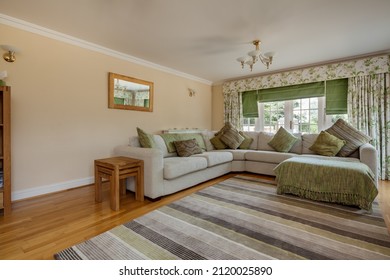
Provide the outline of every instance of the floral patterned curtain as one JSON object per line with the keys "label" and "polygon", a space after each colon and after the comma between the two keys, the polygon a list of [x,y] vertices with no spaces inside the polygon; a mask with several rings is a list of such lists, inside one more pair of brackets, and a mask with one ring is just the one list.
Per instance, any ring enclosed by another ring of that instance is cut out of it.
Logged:
{"label": "floral patterned curtain", "polygon": [[224,122],[226,123],[230,123],[235,127],[240,130],[242,126],[241,119],[241,112],[242,108],[241,101],[241,96],[240,92],[230,91],[225,91],[224,94]]}
{"label": "floral patterned curtain", "polygon": [[375,74],[364,76],[357,76],[349,79],[348,102],[348,110],[349,120],[352,125],[372,138],[372,143],[378,151],[379,171],[379,178],[383,180],[390,180],[390,146],[389,142],[390,138],[390,73],[383,73],[381,74]]}
{"label": "floral patterned curtain", "polygon": [[389,73],[389,67],[390,55],[377,56],[342,62],[289,71],[267,75],[225,82],[223,85],[225,122],[231,122],[237,128],[241,128],[241,93],[245,91],[293,85],[330,80],[360,76],[382,73]]}

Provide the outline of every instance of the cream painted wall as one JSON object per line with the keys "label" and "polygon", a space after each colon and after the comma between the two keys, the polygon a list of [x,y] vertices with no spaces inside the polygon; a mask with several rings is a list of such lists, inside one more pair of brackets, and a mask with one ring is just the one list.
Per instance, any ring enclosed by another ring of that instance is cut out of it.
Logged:
{"label": "cream painted wall", "polygon": [[216,85],[212,86],[212,129],[214,130],[218,130],[222,128],[224,124],[224,100],[222,88],[222,84],[220,85]]}
{"label": "cream painted wall", "polygon": [[[8,44],[16,46],[21,50],[13,64],[0,59],[0,71],[8,70],[7,85],[12,86],[12,182],[13,200],[79,185],[90,182],[93,177],[93,159],[110,156],[114,146],[127,143],[130,136],[136,135],[136,127],[139,126],[149,132],[157,133],[164,129],[185,127],[211,129],[212,123],[212,89],[210,85],[116,58],[60,41],[5,25],[0,24],[1,44]],[[154,113],[124,110],[109,109],[107,104],[108,72],[113,72],[154,82],[155,92]],[[188,87],[196,90],[196,97],[189,97]]]}

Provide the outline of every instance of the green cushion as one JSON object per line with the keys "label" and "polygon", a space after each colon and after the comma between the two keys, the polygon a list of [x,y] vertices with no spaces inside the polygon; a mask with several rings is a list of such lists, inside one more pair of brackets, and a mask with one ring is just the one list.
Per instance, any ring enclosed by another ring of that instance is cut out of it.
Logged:
{"label": "green cushion", "polygon": [[335,156],[346,143],[346,141],[338,138],[332,135],[325,131],[321,131],[321,132],[314,143],[309,149],[320,155],[327,156]]}
{"label": "green cushion", "polygon": [[228,122],[216,133],[215,132],[215,136],[220,136],[226,131],[232,128],[233,128],[232,124]]}
{"label": "green cushion", "polygon": [[153,148],[157,147],[154,141],[153,136],[153,135],[147,133],[143,130],[137,127],[137,131],[139,139],[139,140],[141,147],[146,148]]}
{"label": "green cushion", "polygon": [[289,151],[298,139],[298,138],[293,135],[281,126],[280,128],[268,144],[277,151],[280,152],[289,152]]}
{"label": "green cushion", "polygon": [[237,149],[244,140],[245,139],[244,137],[240,135],[239,131],[233,127],[228,128],[230,129],[226,129],[220,137],[220,140],[224,143],[230,148],[233,149]]}
{"label": "green cushion", "polygon": [[210,143],[211,142],[215,149],[220,150],[228,148],[228,146],[220,140],[220,136],[214,136],[214,137],[210,139]]}
{"label": "green cushion", "polygon": [[338,153],[337,156],[345,157],[349,156],[353,153],[362,145],[369,142],[371,139],[370,137],[359,131],[342,119],[338,119],[330,128],[326,129],[327,132],[337,137],[338,138],[346,141],[346,143],[341,149]]}
{"label": "green cushion", "polygon": [[248,135],[241,131],[239,132],[240,134],[244,139],[238,148],[241,149],[249,149],[251,144],[254,140]]}

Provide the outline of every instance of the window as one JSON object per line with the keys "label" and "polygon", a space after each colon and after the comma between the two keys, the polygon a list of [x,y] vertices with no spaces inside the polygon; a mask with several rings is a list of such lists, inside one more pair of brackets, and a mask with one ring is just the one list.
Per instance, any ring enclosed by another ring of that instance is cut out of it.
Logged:
{"label": "window", "polygon": [[281,126],[293,132],[310,133],[317,133],[329,127],[339,118],[347,119],[347,101],[348,79],[339,79],[321,82],[317,82],[248,91],[242,93],[242,99],[244,123],[244,130],[250,130],[276,132]]}
{"label": "window", "polygon": [[285,116],[284,109],[284,102],[268,102],[266,103],[262,103],[262,109],[259,115],[264,117],[263,118],[262,131],[270,132],[277,131],[282,125],[283,127],[285,122],[284,119],[284,114]]}
{"label": "window", "polygon": [[294,132],[310,133],[314,133],[318,132],[319,108],[319,98],[308,98],[304,99],[298,99],[292,101],[293,111],[291,123],[290,128]]}
{"label": "window", "polygon": [[256,123],[256,122],[258,118],[243,118],[243,131],[255,131]]}
{"label": "window", "polygon": [[275,132],[282,126],[294,133],[300,132],[303,133],[317,133],[329,127],[339,118],[347,119],[347,114],[325,115],[325,97],[312,97],[310,98],[305,98],[292,100],[273,102],[258,103],[259,118],[243,118],[243,127],[244,131],[256,131]]}

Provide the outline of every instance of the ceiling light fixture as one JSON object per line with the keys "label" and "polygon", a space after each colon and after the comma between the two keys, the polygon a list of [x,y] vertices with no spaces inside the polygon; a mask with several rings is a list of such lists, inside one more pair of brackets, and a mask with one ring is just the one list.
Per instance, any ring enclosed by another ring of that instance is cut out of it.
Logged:
{"label": "ceiling light fixture", "polygon": [[269,70],[269,66],[272,64],[273,58],[275,54],[274,52],[269,52],[262,54],[259,47],[261,42],[260,40],[255,40],[252,42],[255,47],[255,50],[248,52],[248,56],[244,56],[237,59],[241,64],[242,68],[244,69],[245,64],[249,66],[251,71],[253,70],[253,66],[256,62],[261,61]]}

